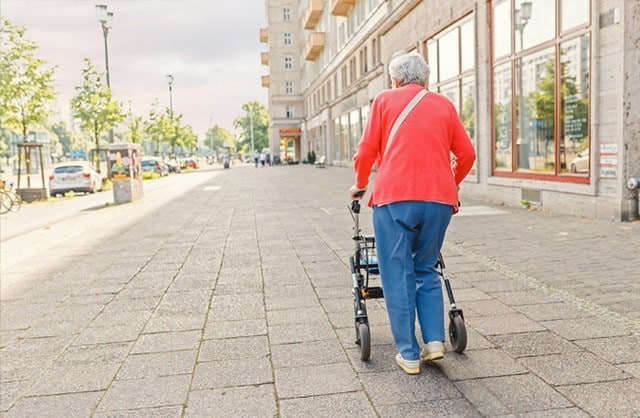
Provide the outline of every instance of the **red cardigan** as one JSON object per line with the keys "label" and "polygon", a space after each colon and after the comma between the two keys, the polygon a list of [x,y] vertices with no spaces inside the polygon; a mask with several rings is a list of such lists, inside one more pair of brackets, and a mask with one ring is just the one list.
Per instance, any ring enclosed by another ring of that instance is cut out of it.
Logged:
{"label": "red cardigan", "polygon": [[[475,150],[453,104],[446,97],[430,91],[408,115],[398,130],[387,153],[385,151],[388,136],[395,121],[406,105],[424,87],[418,84],[409,84],[399,88],[380,91],[373,102],[367,124],[357,148],[357,152],[353,159],[356,176],[356,187],[363,188],[368,185],[373,163],[378,167],[375,182],[369,204],[381,205],[401,201],[432,201],[452,205],[457,212],[458,200],[457,187],[469,172],[475,159]],[[455,165],[451,165],[450,152],[455,155]]]}

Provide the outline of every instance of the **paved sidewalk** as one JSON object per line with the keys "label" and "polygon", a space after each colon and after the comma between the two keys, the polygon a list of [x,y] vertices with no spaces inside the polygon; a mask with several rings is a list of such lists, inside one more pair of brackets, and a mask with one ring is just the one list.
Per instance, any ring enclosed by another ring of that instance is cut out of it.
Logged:
{"label": "paved sidewalk", "polygon": [[[70,220],[2,242],[0,325],[0,416],[15,417],[290,417],[563,416],[640,416],[640,224],[605,222],[465,201],[449,230],[444,251],[457,302],[464,311],[470,341],[464,354],[448,353],[442,361],[425,366],[419,376],[408,376],[397,367],[383,299],[368,301],[373,346],[370,362],[360,362],[354,341],[353,312],[348,258],[353,249],[347,191],[353,180],[349,169],[332,167],[320,169],[305,165],[257,168],[246,166],[179,175],[192,177],[191,187],[172,188],[164,197],[84,212]],[[366,232],[371,232],[368,208],[360,221]]]}

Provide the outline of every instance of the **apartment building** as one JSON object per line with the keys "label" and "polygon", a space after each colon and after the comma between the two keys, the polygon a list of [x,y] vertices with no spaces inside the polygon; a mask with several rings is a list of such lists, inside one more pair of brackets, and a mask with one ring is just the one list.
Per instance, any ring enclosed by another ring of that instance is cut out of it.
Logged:
{"label": "apartment building", "polygon": [[326,164],[349,166],[367,119],[371,102],[379,91],[390,87],[386,65],[396,51],[416,51],[424,56],[431,68],[428,90],[445,95],[453,102],[477,150],[478,160],[462,188],[467,196],[508,205],[526,204],[557,212],[616,220],[638,219],[638,191],[627,186],[629,178],[640,178],[640,109],[636,99],[640,93],[640,2],[620,0],[365,0],[266,0],[267,27],[260,30],[260,39],[269,49],[262,53],[262,64],[269,66],[261,84],[269,89],[270,148],[302,161],[310,150],[326,157]]}

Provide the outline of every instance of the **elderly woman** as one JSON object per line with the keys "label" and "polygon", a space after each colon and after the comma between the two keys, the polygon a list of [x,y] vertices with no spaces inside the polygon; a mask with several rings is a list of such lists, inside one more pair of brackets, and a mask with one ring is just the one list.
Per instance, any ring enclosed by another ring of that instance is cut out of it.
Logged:
{"label": "elderly woman", "polygon": [[[368,122],[354,157],[355,182],[349,192],[352,199],[359,199],[366,191],[373,163],[378,167],[370,202],[382,285],[392,333],[398,350],[395,361],[408,374],[419,374],[421,362],[441,359],[444,355],[444,304],[441,285],[435,266],[452,215],[458,209],[458,187],[470,170],[475,159],[475,151],[452,103],[442,95],[425,91],[428,81],[429,67],[418,53],[396,53],[388,65],[392,88],[379,93],[373,102]],[[416,312],[425,345],[421,353],[415,330]],[[414,97],[414,108],[405,110]],[[451,154],[455,155],[455,164],[451,164]],[[393,125],[406,116],[398,127]]]}

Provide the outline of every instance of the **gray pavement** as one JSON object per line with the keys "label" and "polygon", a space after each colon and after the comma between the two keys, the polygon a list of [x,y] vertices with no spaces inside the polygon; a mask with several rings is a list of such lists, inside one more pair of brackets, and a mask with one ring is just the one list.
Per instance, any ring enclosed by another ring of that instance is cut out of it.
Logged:
{"label": "gray pavement", "polygon": [[[464,354],[448,353],[442,361],[426,365],[419,376],[408,376],[393,363],[395,354],[383,300],[368,301],[373,346],[370,362],[360,362],[354,340],[351,281],[347,260],[353,249],[347,191],[353,179],[349,169],[333,167],[318,169],[307,165],[258,168],[248,165],[225,170],[203,171],[172,177],[164,191],[134,203],[84,211],[69,219],[1,242],[0,365],[0,416],[15,417],[153,417],[278,417],[537,416],[640,416],[640,224],[605,222],[463,200],[463,211],[453,219],[443,251],[459,305],[464,311],[470,341]],[[370,212],[366,209],[361,224],[370,233]]]}

